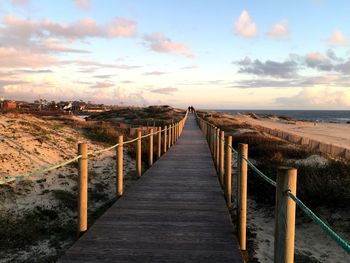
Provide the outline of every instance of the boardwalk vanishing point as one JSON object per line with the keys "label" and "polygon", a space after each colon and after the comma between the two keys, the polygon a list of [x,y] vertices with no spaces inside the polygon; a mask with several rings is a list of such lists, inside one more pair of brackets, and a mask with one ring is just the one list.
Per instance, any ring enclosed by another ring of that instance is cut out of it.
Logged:
{"label": "boardwalk vanishing point", "polygon": [[234,230],[228,209],[226,205],[208,145],[197,124],[194,115],[190,113],[183,132],[178,142],[149,169],[143,175],[137,183],[132,187],[110,208],[97,220],[94,224],[66,253],[58,262],[243,262],[241,252],[234,234]]}

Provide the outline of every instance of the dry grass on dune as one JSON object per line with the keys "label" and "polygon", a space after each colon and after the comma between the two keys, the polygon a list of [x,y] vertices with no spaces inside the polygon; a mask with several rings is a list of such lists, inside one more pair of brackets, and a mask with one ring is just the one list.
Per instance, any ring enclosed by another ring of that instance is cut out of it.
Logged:
{"label": "dry grass on dune", "polygon": [[[50,172],[29,177],[25,180],[9,185],[0,185],[0,257],[10,261],[28,261],[53,262],[70,246],[76,237],[77,203],[77,163],[74,163]],[[92,121],[84,121],[70,116],[54,117],[38,117],[27,114],[17,114],[10,113],[0,115],[0,127],[2,134],[1,148],[5,149],[0,156],[0,165],[13,165],[7,169],[2,169],[1,175],[11,176],[20,174],[69,159],[77,155],[77,142],[87,142],[91,151],[98,150],[117,143],[118,135],[124,135],[124,140],[134,139],[135,135],[130,136],[128,129],[120,129],[115,121],[109,118]],[[115,196],[115,174],[116,162],[114,150],[89,159],[89,222],[91,223],[103,213],[111,204]],[[138,113],[137,118],[149,117],[153,121],[162,121],[166,124],[183,117],[184,111],[165,108],[148,107],[144,110],[123,110],[125,115]],[[135,170],[136,142],[125,145],[124,156],[125,187],[129,187],[137,178]],[[149,139],[142,139],[143,170],[147,169]],[[29,157],[38,163],[34,166]],[[10,156],[8,150],[14,151]]]}
{"label": "dry grass on dune", "polygon": [[[204,118],[226,132],[226,134],[231,134],[233,138],[233,146],[236,150],[238,143],[245,143],[249,145],[249,156],[257,165],[260,170],[275,180],[278,167],[283,166],[295,166],[298,170],[298,196],[309,204],[315,206],[336,206],[343,207],[350,202],[350,162],[346,162],[332,159],[325,159],[325,163],[311,162],[304,162],[309,158],[319,153],[298,145],[295,145],[281,139],[272,137],[255,129],[251,126],[245,123],[241,123],[236,119],[225,114],[207,114],[201,113]],[[258,202],[274,203],[275,189],[255,175],[253,170],[249,169],[249,191]],[[251,130],[240,133],[239,130],[248,128]]]}

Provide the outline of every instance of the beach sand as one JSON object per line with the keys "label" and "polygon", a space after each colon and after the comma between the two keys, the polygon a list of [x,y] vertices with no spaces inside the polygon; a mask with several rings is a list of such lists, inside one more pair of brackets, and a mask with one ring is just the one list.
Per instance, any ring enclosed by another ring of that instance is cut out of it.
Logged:
{"label": "beach sand", "polygon": [[273,129],[277,129],[283,131],[322,142],[350,149],[350,124],[340,123],[318,123],[299,121],[288,121],[275,117],[263,117],[255,116],[258,118],[256,119],[248,115],[238,113],[238,114],[231,115],[238,120],[245,122],[252,125],[257,125]]}
{"label": "beach sand", "polygon": [[[218,126],[222,127],[226,134],[231,134],[235,136],[246,133],[255,134],[259,134],[262,136],[270,137],[271,135],[259,131],[255,126],[261,126],[281,130],[301,136],[344,147],[350,147],[350,124],[320,123],[316,125],[310,122],[299,122],[295,123],[275,117],[270,117],[264,118],[239,114],[228,115],[230,114],[208,112],[206,115],[209,121],[214,123]],[[295,262],[349,262],[349,255],[329,236],[314,222],[307,217],[298,209],[296,220],[295,255]],[[255,199],[251,189],[248,189],[248,206],[247,213],[248,245],[250,249],[250,262],[273,262],[274,244],[274,205],[270,206]],[[346,240],[350,240],[349,224],[350,216],[350,210],[328,207],[326,205],[318,207],[314,212],[324,220],[342,237]],[[322,156],[317,153],[311,153],[307,158],[286,160],[286,163],[297,164],[302,164],[308,166],[325,166],[330,159],[326,156]],[[233,174],[232,178],[233,192],[234,199],[237,194],[237,156],[233,153]],[[236,217],[236,208],[234,200],[234,206],[232,211],[234,220]],[[289,143],[288,146],[298,148],[302,146]],[[251,161],[259,167],[259,163],[250,157]],[[308,200],[302,200],[308,205]]]}

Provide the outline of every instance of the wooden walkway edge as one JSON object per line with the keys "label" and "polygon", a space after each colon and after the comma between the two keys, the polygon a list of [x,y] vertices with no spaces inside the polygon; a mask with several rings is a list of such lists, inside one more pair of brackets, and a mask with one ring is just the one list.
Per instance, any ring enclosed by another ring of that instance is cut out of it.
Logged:
{"label": "wooden walkway edge", "polygon": [[181,137],[177,143],[151,167],[133,187],[95,222],[93,226],[69,249],[59,262],[243,262],[241,253],[236,238],[233,233],[233,226],[217,176],[207,143],[197,124],[193,115],[190,114]]}

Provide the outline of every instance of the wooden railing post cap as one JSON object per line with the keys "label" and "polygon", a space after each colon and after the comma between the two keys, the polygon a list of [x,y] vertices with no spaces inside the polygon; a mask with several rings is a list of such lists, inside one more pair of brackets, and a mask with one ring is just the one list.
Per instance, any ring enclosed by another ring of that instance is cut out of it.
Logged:
{"label": "wooden railing post cap", "polygon": [[293,167],[284,166],[280,166],[279,168],[278,166],[278,173],[281,174],[295,174],[297,173],[297,169]]}

